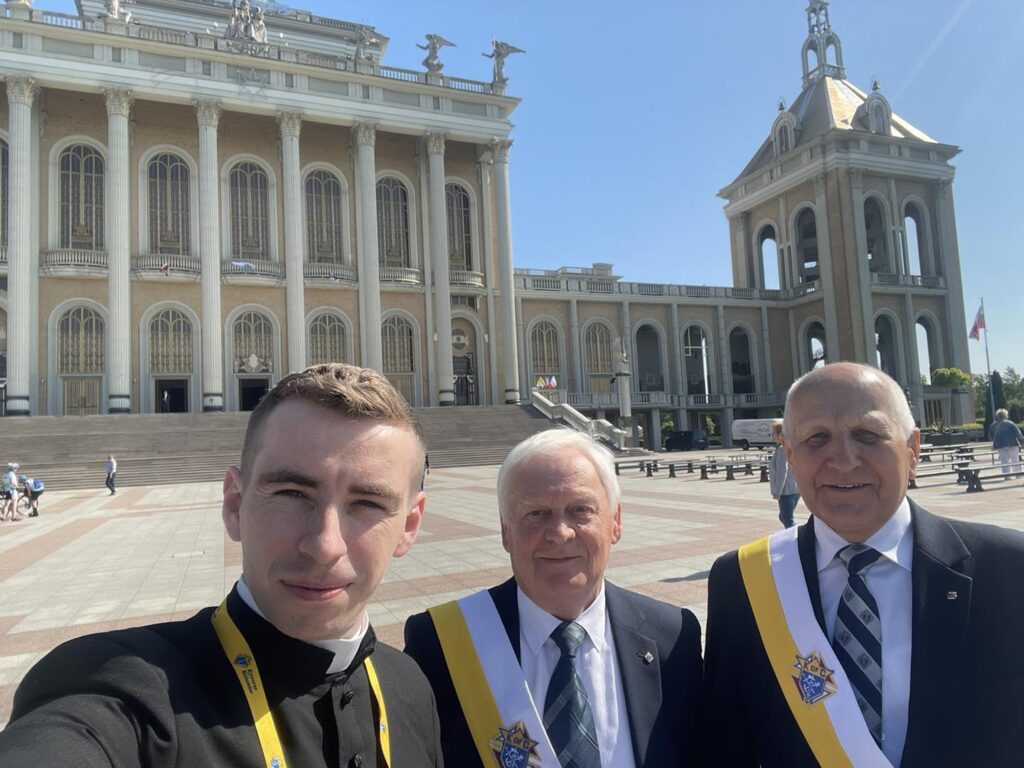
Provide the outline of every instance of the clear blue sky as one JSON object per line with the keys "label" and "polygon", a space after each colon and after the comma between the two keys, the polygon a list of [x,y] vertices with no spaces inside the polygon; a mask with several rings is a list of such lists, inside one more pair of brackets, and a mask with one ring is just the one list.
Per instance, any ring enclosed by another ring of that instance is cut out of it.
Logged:
{"label": "clear blue sky", "polygon": [[[458,45],[441,51],[446,74],[489,81],[491,62],[481,56],[494,36],[528,51],[508,58],[509,93],[524,100],[513,116],[512,187],[514,253],[517,266],[543,268],[608,261],[628,280],[718,285],[731,284],[727,226],[716,191],[733,179],[769,132],[780,96],[790,104],[801,88],[800,47],[806,35],[805,0],[644,0],[632,3],[591,0],[478,0],[357,2],[294,0],[291,6],[374,26],[391,40],[384,63],[421,70],[423,34],[437,32]],[[895,112],[939,141],[961,146],[954,186],[968,326],[985,298],[993,368],[1024,367],[1021,302],[1024,298],[1024,202],[1015,183],[1024,171],[1024,105],[1018,78],[1024,75],[1024,2],[1010,0],[832,0],[832,24],[842,40],[848,78],[865,90],[876,77]],[[973,371],[985,370],[983,344],[970,340]],[[38,7],[74,12],[72,0],[35,0]]]}

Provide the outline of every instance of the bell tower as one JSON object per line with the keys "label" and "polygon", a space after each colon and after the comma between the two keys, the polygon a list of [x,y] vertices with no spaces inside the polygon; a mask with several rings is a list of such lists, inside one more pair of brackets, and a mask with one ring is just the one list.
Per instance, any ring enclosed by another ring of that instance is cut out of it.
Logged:
{"label": "bell tower", "polygon": [[813,0],[806,9],[808,28],[808,34],[801,51],[803,74],[803,84],[805,88],[813,82],[823,77],[846,79],[841,42],[831,25],[827,0]]}

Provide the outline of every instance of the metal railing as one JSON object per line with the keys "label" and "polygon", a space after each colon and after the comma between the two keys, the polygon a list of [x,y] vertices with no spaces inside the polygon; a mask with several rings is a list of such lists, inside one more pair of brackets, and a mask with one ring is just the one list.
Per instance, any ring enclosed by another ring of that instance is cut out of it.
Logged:
{"label": "metal railing", "polygon": [[104,251],[98,251],[78,249],[56,249],[47,251],[43,254],[43,266],[50,267],[82,267],[106,269],[108,265],[108,254]]}
{"label": "metal railing", "polygon": [[283,274],[282,264],[276,261],[260,259],[227,259],[222,261],[221,268],[222,274],[229,275],[247,275],[280,278]]}
{"label": "metal railing", "polygon": [[575,430],[585,433],[596,439],[601,440],[620,450],[625,449],[626,432],[615,427],[609,421],[590,419],[567,403],[557,403],[548,398],[552,391],[546,391],[543,395],[538,389],[532,389],[530,393],[530,403],[551,420],[560,420]]}
{"label": "metal railing", "polygon": [[409,284],[414,285],[421,285],[423,282],[423,276],[421,270],[402,267],[384,266],[379,266],[379,278],[381,282]]}
{"label": "metal railing", "polygon": [[873,284],[882,285],[908,287],[919,287],[933,289],[941,289],[945,288],[945,279],[941,276],[904,275],[889,273],[871,273],[871,281]]}

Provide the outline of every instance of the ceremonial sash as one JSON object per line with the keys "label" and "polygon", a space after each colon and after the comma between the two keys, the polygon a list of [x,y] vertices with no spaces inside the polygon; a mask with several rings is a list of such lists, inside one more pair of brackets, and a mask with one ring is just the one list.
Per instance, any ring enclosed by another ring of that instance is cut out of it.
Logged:
{"label": "ceremonial sash", "polygon": [[459,600],[431,608],[429,612],[433,620],[453,684],[482,763],[485,767],[560,768],[560,764],[551,745],[516,656],[490,594],[485,590]]}
{"label": "ceremonial sash", "polygon": [[739,563],[743,579],[762,641],[783,694],[808,744],[819,763],[830,768],[893,768],[871,736],[843,668],[815,617],[798,550],[797,529],[793,527],[739,548]]}
{"label": "ceremonial sash", "polygon": [[[281,744],[255,658],[247,642],[229,615],[226,598],[213,613],[211,619],[222,648],[236,674],[253,718],[264,759],[265,768],[287,768]],[[371,660],[368,656],[364,661],[368,676],[370,689],[377,709],[379,732],[378,746],[386,767],[391,765],[390,738],[386,710],[379,680]]]}

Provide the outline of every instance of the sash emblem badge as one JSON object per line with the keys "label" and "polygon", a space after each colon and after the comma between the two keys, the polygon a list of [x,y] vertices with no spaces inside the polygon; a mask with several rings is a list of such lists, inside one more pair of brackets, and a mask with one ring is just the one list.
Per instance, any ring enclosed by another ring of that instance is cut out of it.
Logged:
{"label": "sash emblem badge", "polygon": [[799,671],[793,678],[802,699],[808,705],[814,704],[826,698],[836,692],[836,686],[833,676],[834,670],[828,668],[819,652],[815,651],[806,656],[797,655],[797,662],[793,668]]}
{"label": "sash emblem badge", "polygon": [[498,768],[539,768],[539,755],[536,749],[538,742],[531,739],[522,722],[517,722],[508,728],[500,727],[499,732],[489,743]]}

